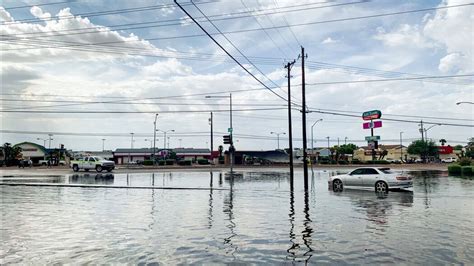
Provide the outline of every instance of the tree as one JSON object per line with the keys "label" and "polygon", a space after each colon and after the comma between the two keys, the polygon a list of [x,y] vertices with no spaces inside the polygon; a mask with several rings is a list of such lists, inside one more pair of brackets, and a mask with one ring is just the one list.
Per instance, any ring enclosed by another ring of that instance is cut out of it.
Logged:
{"label": "tree", "polygon": [[420,155],[421,158],[425,158],[427,156],[437,156],[438,154],[438,149],[434,141],[427,141],[417,140],[415,141],[414,141],[408,146],[407,151],[409,154]]}
{"label": "tree", "polygon": [[471,157],[469,158],[474,159],[474,137],[472,137],[471,139],[470,137],[468,144],[466,148],[466,151],[465,156],[467,157]]}
{"label": "tree", "polygon": [[2,154],[4,158],[4,162],[3,163],[7,166],[15,165],[17,161],[17,159],[21,153],[21,149],[22,148],[18,147],[11,146],[11,143],[4,143],[4,144],[1,148],[1,154]]}
{"label": "tree", "polygon": [[448,142],[444,139],[440,139],[439,141],[443,147],[445,144],[446,143]]}
{"label": "tree", "polygon": [[352,155],[354,151],[355,150],[359,148],[354,144],[350,143],[348,144],[344,144],[340,146],[334,146],[332,149],[332,153],[334,154],[335,152],[335,160],[338,161],[339,161],[341,156],[348,154]]}
{"label": "tree", "polygon": [[456,145],[452,148],[455,150],[462,150],[463,148],[463,146],[461,145]]}

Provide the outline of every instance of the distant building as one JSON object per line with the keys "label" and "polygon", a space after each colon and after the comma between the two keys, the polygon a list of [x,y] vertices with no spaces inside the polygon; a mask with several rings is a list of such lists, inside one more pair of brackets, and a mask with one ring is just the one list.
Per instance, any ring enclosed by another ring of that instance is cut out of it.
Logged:
{"label": "distant building", "polygon": [[[118,148],[113,153],[113,160],[118,164],[126,164],[130,161],[132,162],[150,160],[152,159],[153,152],[153,148],[138,148],[134,149],[126,148]],[[168,150],[156,149],[156,157],[163,157],[172,152],[176,153],[176,157],[180,159],[187,160],[191,160],[195,161],[199,159],[211,159],[211,153],[210,149],[200,148],[177,148]],[[216,157],[216,152],[214,152],[214,157]]]}
{"label": "distant building", "polygon": [[[283,150],[256,151],[244,150],[241,151],[237,150],[234,156],[236,165],[243,164],[255,164],[278,163],[288,163],[289,159],[288,154]],[[226,164],[229,163],[228,152],[226,152]]]}
{"label": "distant building", "polygon": [[114,158],[113,152],[111,150],[105,151],[69,151],[69,152],[74,159],[82,158],[88,156],[96,156],[101,157],[107,160],[113,160]]}
{"label": "distant building", "polygon": [[16,144],[12,147],[20,147],[21,149],[21,155],[23,159],[32,160],[33,164],[38,164],[40,160],[44,160],[49,153],[48,154],[48,149],[47,149],[43,146],[35,143],[29,142],[22,142],[17,144]]}
{"label": "distant building", "polygon": [[[385,160],[399,160],[402,156],[404,161],[407,159],[412,159],[413,156],[418,157],[415,155],[408,155],[406,146],[394,145],[379,145],[377,150],[375,150],[376,154],[376,160],[380,158],[385,149],[388,153],[382,158]],[[354,151],[353,159],[356,159],[362,161],[367,161],[372,160],[372,149],[367,146],[363,146]]]}

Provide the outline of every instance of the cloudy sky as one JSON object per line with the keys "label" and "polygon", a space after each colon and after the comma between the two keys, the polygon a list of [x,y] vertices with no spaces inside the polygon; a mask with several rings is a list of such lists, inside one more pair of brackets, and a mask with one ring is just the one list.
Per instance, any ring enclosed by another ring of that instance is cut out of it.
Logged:
{"label": "cloudy sky", "polygon": [[[444,137],[450,144],[465,143],[473,134],[473,104],[455,104],[461,101],[473,101],[473,34],[474,8],[468,0],[391,1],[387,0],[311,0],[299,1],[277,0],[203,0],[181,4],[232,55],[268,88],[259,83],[234,62],[194,23],[171,1],[126,0],[110,1],[79,0],[75,1],[14,1],[4,0],[0,9],[1,59],[1,142],[33,141],[42,144],[48,133],[53,133],[52,147],[63,143],[68,148],[77,149],[100,150],[104,138],[106,149],[125,148],[131,145],[130,133],[134,133],[134,147],[149,147],[153,131],[154,113],[158,113],[157,129],[176,131],[170,135],[170,147],[209,147],[209,112],[214,111],[215,146],[222,144],[222,138],[229,126],[228,99],[224,97],[232,93],[235,112],[233,125],[237,149],[276,149],[277,139],[270,132],[288,132],[286,102],[277,95],[287,99],[286,63],[297,59],[292,71],[293,129],[296,147],[301,147],[301,114],[298,110],[301,99],[301,45],[307,54],[306,62],[307,104],[312,112],[307,115],[309,139],[312,124],[319,119],[324,119],[314,126],[315,146],[327,146],[327,136],[333,145],[346,139],[360,146],[370,132],[362,128],[361,111],[380,109],[384,119],[382,128],[374,130],[384,144],[397,143],[402,130],[405,144],[420,137],[418,121],[443,124],[429,129],[428,137],[437,140]],[[163,147],[163,133],[158,133],[157,147]],[[287,140],[283,134],[279,146],[287,148]],[[205,99],[206,94],[222,98]]]}

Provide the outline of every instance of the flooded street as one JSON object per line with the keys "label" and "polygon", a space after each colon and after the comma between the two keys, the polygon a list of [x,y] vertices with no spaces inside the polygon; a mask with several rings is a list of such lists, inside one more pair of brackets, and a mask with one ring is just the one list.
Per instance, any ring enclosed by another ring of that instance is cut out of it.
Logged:
{"label": "flooded street", "polygon": [[[190,172],[111,174],[79,173],[64,176],[28,177],[0,177],[0,183],[27,183],[19,186],[1,185],[1,234],[0,263],[41,264],[64,263],[146,263],[157,262],[165,264],[190,263],[250,263],[267,264],[301,262],[332,264],[398,263],[409,264],[472,264],[474,260],[474,180],[449,177],[440,173],[410,172],[414,179],[414,192],[391,192],[384,196],[377,195],[372,191],[347,190],[336,193],[328,190],[327,177],[335,174],[335,170],[310,172],[310,190],[304,194],[302,172],[295,172],[295,192],[289,192],[289,175],[283,170],[268,171],[249,170],[236,172],[233,179],[225,172]],[[62,186],[34,186],[34,184],[58,184]]]}

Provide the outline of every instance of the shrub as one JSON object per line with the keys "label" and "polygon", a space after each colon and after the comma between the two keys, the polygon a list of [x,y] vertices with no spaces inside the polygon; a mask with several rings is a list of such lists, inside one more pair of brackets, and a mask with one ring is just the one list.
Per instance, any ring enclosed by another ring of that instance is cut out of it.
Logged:
{"label": "shrub", "polygon": [[350,162],[346,161],[338,161],[338,164],[342,165],[346,165]]}
{"label": "shrub", "polygon": [[192,165],[192,161],[190,160],[183,160],[176,162],[179,164],[177,165],[183,166],[187,166],[188,164],[188,166]]}
{"label": "shrub", "polygon": [[368,163],[366,164],[389,164],[391,163],[385,160],[371,160],[366,162]]}
{"label": "shrub", "polygon": [[165,161],[163,160],[159,160],[158,163],[158,165],[163,166],[165,165]]}
{"label": "shrub", "polygon": [[171,159],[167,159],[166,161],[166,165],[173,165],[175,161],[176,160]]}
{"label": "shrub", "polygon": [[454,165],[449,165],[448,168],[448,173],[452,175],[460,175],[462,170],[461,166],[456,164],[452,164]]}
{"label": "shrub", "polygon": [[458,163],[461,166],[467,166],[471,165],[471,159],[466,157],[464,157],[460,159]]}
{"label": "shrub", "polygon": [[151,160],[144,160],[143,163],[143,165],[153,165],[153,161]]}
{"label": "shrub", "polygon": [[207,165],[211,163],[206,159],[198,159],[197,162],[199,165]]}
{"label": "shrub", "polygon": [[472,176],[473,174],[473,169],[474,167],[472,166],[463,166],[462,165],[461,170],[462,175],[467,176]]}
{"label": "shrub", "polygon": [[359,164],[362,162],[358,159],[353,159],[352,162],[352,164]]}

